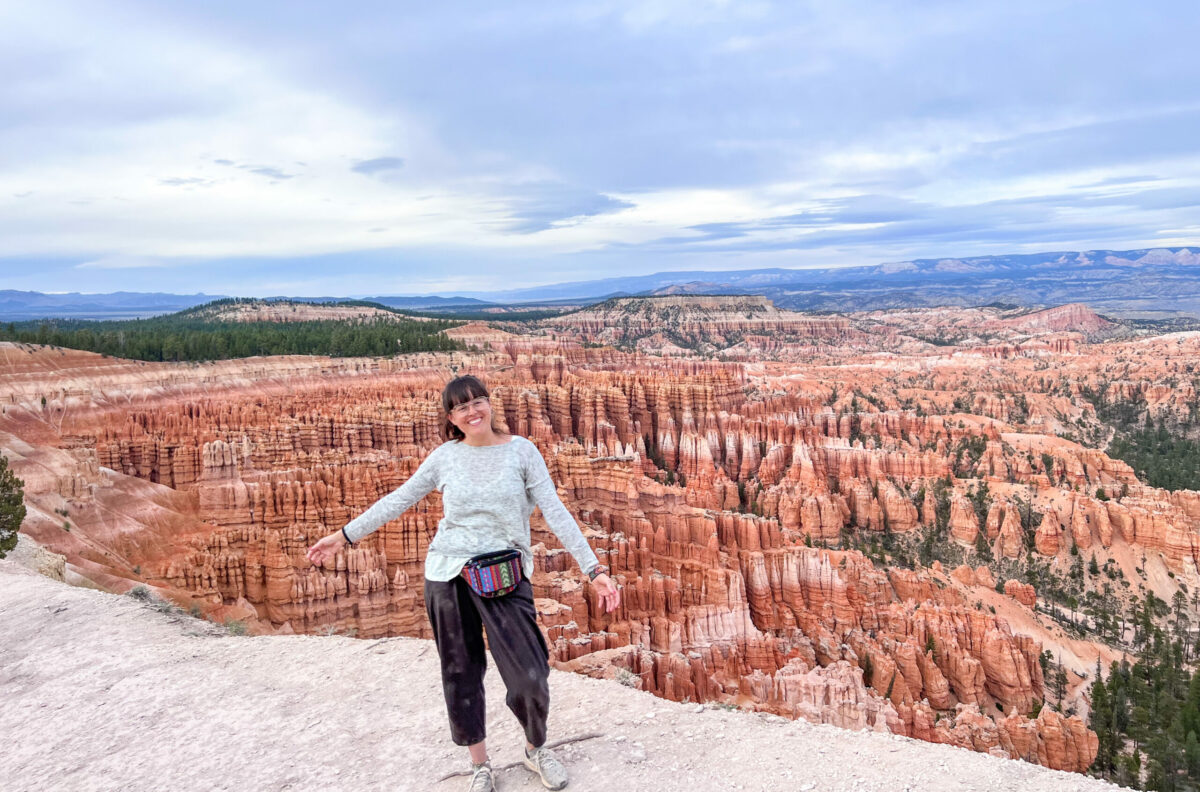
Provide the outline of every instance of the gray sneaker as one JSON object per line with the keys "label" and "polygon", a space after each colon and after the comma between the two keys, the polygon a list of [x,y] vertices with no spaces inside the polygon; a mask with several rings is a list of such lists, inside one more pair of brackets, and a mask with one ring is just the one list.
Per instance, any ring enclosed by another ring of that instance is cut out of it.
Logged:
{"label": "gray sneaker", "polygon": [[472,764],[473,772],[468,792],[495,792],[493,772],[489,761],[478,765]]}
{"label": "gray sneaker", "polygon": [[558,759],[548,748],[539,747],[530,754],[526,748],[524,760],[525,766],[533,772],[539,775],[541,781],[545,787],[551,790],[560,790],[568,784],[568,776],[566,770]]}

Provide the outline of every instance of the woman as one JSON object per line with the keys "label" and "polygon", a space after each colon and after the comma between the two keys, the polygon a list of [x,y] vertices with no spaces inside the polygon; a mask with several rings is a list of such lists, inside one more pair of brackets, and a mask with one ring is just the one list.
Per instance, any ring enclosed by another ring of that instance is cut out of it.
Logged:
{"label": "woman", "polygon": [[[592,580],[607,613],[619,607],[620,595],[605,566],[601,565],[559,497],[540,452],[528,439],[500,432],[493,425],[488,390],[478,378],[463,375],[448,383],[442,394],[444,443],[432,451],[409,480],[338,531],[323,538],[308,550],[308,559],[317,566],[398,516],[435,488],[442,492],[444,516],[428,549],[425,567],[424,599],[441,662],[443,686],[454,743],[467,746],[472,764],[471,792],[492,792],[494,783],[485,743],[484,673],[487,667],[481,628],[486,628],[489,647],[507,689],[506,702],[525,729],[525,764],[550,789],[562,789],[569,779],[561,763],[545,746],[548,703],[548,650],[537,623],[529,577],[533,571],[529,518],[535,504],[540,508],[547,524]],[[513,592],[497,597],[479,596],[463,575],[463,566],[474,556],[512,548],[520,552],[521,581]]]}

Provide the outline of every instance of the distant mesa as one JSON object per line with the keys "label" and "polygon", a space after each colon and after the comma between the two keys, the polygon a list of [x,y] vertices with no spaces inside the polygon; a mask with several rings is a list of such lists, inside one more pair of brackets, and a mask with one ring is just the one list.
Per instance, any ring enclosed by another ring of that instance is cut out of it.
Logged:
{"label": "distant mesa", "polygon": [[780,309],[769,299],[759,295],[716,295],[664,294],[655,296],[615,298],[538,322],[538,326],[554,329],[559,337],[671,356],[702,354],[729,360],[778,359],[803,360],[832,343],[899,351],[910,349],[906,344],[944,338],[961,348],[984,347],[990,344],[1016,344],[1012,350],[1033,350],[1032,339],[1065,351],[1074,340],[1096,340],[1130,334],[1127,327],[1102,317],[1085,305],[1072,304],[1037,310],[1008,306],[973,308],[916,308],[905,311],[854,312],[841,315],[817,314]]}
{"label": "distant mesa", "polygon": [[1105,263],[1116,266],[1131,267],[1172,265],[1183,266],[1200,266],[1200,255],[1186,248],[1176,250],[1166,249],[1155,249],[1147,251],[1139,257],[1125,256],[1110,254],[1104,256]]}
{"label": "distant mesa", "polygon": [[[938,262],[934,267],[935,270],[941,272],[963,273],[970,272],[983,272],[988,271],[990,267],[982,263],[971,263],[956,259],[946,259]],[[899,270],[891,270],[894,272]]]}
{"label": "distant mesa", "polygon": [[224,300],[192,309],[187,313],[195,318],[231,322],[298,322],[321,321],[359,321],[372,320],[405,321],[421,320],[423,318],[400,313],[396,310],[379,305],[355,304],[350,302],[320,303],[280,300],[243,300]]}
{"label": "distant mesa", "polygon": [[653,291],[650,296],[662,296],[696,294],[710,294],[722,286],[713,282],[697,281],[687,283],[681,284],[676,284]]}
{"label": "distant mesa", "polygon": [[1021,331],[1033,333],[1042,332],[1076,332],[1092,337],[1114,330],[1119,325],[1102,317],[1086,305],[1078,303],[1072,303],[1042,310],[1030,312],[1013,318],[998,320],[997,325]]}
{"label": "distant mesa", "polygon": [[641,351],[675,356],[689,352],[714,353],[745,341],[747,337],[770,337],[779,342],[837,338],[851,331],[849,321],[838,317],[817,317],[779,309],[767,298],[755,295],[661,295],[648,297],[622,297],[541,321],[539,325],[568,332],[583,341],[624,346],[634,345]]}
{"label": "distant mesa", "polygon": [[469,322],[444,331],[445,335],[468,346],[472,346],[484,349],[490,348],[494,345],[503,346],[512,339],[520,337],[512,333],[488,325],[482,322]]}

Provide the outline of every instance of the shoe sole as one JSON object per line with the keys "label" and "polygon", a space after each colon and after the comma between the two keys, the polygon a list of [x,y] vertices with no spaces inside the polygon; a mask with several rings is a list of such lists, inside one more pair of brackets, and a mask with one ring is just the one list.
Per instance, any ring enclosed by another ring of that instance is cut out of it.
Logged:
{"label": "shoe sole", "polygon": [[548,789],[557,791],[563,789],[568,785],[569,781],[565,781],[561,784],[557,786],[552,786],[546,782],[537,768],[527,757],[523,761],[525,767],[538,776],[542,782],[544,787]]}

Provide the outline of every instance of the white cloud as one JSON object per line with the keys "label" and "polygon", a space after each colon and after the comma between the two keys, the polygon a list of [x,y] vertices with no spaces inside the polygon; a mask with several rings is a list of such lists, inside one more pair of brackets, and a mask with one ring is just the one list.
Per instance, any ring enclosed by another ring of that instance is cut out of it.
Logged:
{"label": "white cloud", "polygon": [[[27,57],[61,55],[57,71],[50,76],[30,73],[14,78],[0,96],[38,97],[29,120],[0,131],[0,148],[24,155],[0,159],[0,175],[6,187],[0,198],[0,256],[102,254],[87,266],[111,267],[113,261],[145,261],[151,258],[303,255],[449,242],[459,245],[492,245],[511,208],[489,188],[495,182],[545,171],[502,161],[472,180],[436,172],[445,163],[481,155],[447,152],[427,125],[400,109],[370,110],[290,78],[285,70],[256,54],[143,18],[130,25],[118,15],[80,13],[80,8],[37,7],[41,10],[8,16],[0,45],[19,42]],[[381,152],[414,165],[390,180],[365,180],[351,169]],[[57,109],[74,104],[80,108],[76,117]]]}
{"label": "white cloud", "polygon": [[161,259],[133,256],[119,256],[108,256],[84,262],[76,265],[76,269],[138,269],[170,266],[171,262]]}

